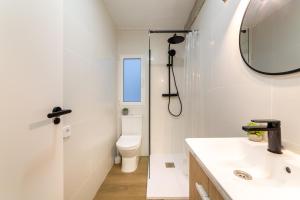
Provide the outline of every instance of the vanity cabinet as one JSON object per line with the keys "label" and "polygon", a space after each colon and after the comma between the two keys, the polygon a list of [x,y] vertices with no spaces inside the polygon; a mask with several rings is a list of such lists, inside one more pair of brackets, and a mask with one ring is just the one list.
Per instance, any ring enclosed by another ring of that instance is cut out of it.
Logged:
{"label": "vanity cabinet", "polygon": [[[213,183],[209,178],[191,153],[190,152],[189,161],[189,190],[190,200],[224,200],[224,199],[218,191]],[[202,198],[199,193],[199,191],[202,195]]]}

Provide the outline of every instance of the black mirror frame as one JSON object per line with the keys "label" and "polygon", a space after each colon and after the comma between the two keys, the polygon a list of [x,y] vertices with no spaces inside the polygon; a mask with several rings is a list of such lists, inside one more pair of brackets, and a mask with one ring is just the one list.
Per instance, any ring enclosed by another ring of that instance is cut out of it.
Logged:
{"label": "black mirror frame", "polygon": [[241,23],[239,31],[239,49],[241,56],[243,60],[249,68],[256,72],[261,73],[259,74],[270,75],[283,75],[295,73],[300,71],[300,66],[296,69],[288,71],[283,72],[279,72],[273,73],[261,71],[256,69],[249,64],[244,57],[242,52],[241,45],[241,33],[243,29],[242,28],[243,23],[246,16],[246,14],[252,0],[250,0],[248,5],[243,16],[242,22]]}

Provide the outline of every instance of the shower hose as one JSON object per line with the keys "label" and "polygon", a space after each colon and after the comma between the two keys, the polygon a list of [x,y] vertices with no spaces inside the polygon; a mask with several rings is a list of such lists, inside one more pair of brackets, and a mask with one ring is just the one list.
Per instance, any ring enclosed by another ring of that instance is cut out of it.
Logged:
{"label": "shower hose", "polygon": [[[177,96],[180,104],[180,109],[178,113],[176,113],[172,112],[170,108],[171,100],[171,95],[169,95],[168,100],[168,110],[170,114],[171,115],[175,117],[179,117],[182,113],[183,107],[182,103],[178,89],[175,75],[173,65],[173,57],[175,56],[171,56],[169,55],[169,64],[170,70],[172,73],[174,83],[176,91]],[[169,51],[170,49],[170,44],[169,46]],[[170,58],[171,57],[171,60]]]}

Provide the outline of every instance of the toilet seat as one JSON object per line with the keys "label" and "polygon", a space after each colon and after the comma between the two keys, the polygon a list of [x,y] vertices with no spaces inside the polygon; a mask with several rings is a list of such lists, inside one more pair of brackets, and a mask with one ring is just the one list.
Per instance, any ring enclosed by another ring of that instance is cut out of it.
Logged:
{"label": "toilet seat", "polygon": [[141,136],[139,135],[122,135],[118,140],[116,144],[119,150],[130,150],[139,148],[139,147],[141,143]]}

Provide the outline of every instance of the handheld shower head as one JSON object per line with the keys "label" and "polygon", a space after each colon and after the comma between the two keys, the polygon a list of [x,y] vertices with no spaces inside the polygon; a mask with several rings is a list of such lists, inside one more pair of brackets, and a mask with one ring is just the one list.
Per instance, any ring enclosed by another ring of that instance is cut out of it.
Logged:
{"label": "handheld shower head", "polygon": [[173,56],[172,57],[176,55],[176,51],[173,49],[172,49],[168,51],[169,56]]}

